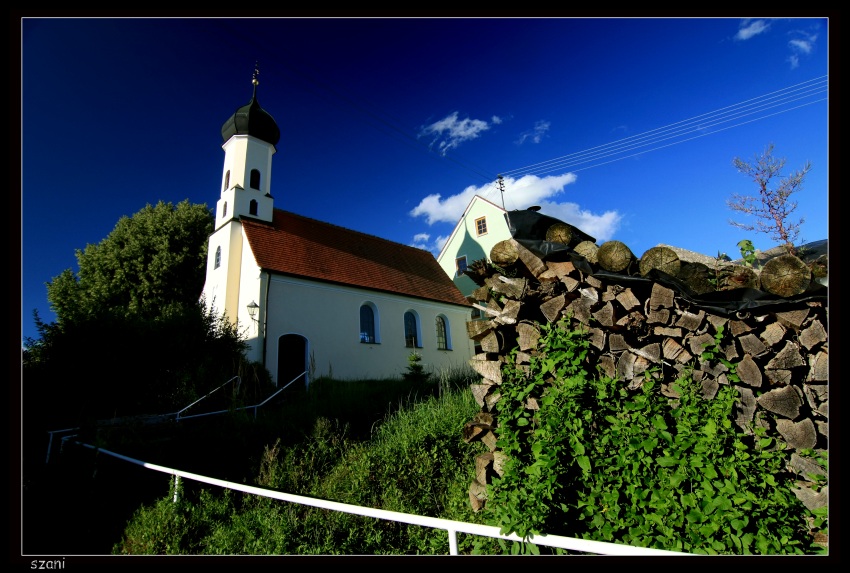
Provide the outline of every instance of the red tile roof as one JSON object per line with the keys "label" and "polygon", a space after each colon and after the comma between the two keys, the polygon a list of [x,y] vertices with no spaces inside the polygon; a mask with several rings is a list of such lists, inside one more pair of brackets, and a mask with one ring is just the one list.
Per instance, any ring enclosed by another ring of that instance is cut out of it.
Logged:
{"label": "red tile roof", "polygon": [[262,269],[275,273],[375,290],[465,306],[470,305],[430,252],[281,210],[275,209],[272,224],[249,218],[241,218],[245,234],[258,264]]}

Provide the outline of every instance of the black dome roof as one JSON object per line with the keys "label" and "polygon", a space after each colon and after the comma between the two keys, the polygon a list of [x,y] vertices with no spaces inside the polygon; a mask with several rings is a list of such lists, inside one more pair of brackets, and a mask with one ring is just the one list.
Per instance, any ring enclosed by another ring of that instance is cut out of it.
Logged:
{"label": "black dome roof", "polygon": [[280,131],[273,117],[260,106],[257,100],[255,82],[251,102],[237,109],[235,113],[224,123],[221,129],[221,133],[224,143],[234,135],[250,135],[273,145],[278,144],[280,137]]}

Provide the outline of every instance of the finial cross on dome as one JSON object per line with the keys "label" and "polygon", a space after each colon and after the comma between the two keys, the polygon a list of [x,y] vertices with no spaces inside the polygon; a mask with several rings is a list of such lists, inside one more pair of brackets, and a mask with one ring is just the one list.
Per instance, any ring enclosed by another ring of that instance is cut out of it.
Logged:
{"label": "finial cross on dome", "polygon": [[259,83],[258,78],[259,72],[258,68],[258,64],[259,63],[255,62],[255,66],[252,78],[252,84],[256,87]]}

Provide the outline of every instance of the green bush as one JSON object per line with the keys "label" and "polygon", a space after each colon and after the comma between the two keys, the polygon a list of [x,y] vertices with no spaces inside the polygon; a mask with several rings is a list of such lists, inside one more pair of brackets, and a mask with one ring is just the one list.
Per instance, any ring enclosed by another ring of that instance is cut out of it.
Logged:
{"label": "green bush", "polygon": [[[618,381],[586,371],[587,339],[583,332],[567,330],[566,323],[544,326],[538,353],[525,369],[512,362],[503,374],[499,407],[498,445],[509,457],[503,478],[495,478],[487,505],[491,521],[505,533],[513,532],[524,537],[542,533],[574,536],[601,541],[699,554],[798,554],[814,552],[806,521],[812,515],[792,492],[793,479],[784,472],[786,460],[784,445],[765,435],[765,429],[757,425],[747,436],[732,422],[738,392],[730,385],[721,386],[714,399],[703,399],[700,386],[685,375],[675,382],[676,400],[661,395],[652,372],[647,372],[640,388],[630,390]],[[529,397],[537,398],[539,410],[526,408]],[[537,551],[527,545],[516,550]]]}

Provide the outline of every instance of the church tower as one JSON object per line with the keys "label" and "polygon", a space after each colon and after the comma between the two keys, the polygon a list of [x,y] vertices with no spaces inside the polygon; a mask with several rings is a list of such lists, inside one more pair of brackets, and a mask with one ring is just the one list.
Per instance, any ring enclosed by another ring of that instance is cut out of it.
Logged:
{"label": "church tower", "polygon": [[260,106],[257,98],[258,72],[256,67],[252,78],[253,92],[250,101],[238,109],[221,127],[222,147],[225,153],[219,200],[216,202],[214,231],[209,240],[206,279],[203,293],[206,305],[220,315],[224,314],[239,327],[250,326],[253,317],[248,317],[248,305],[258,299],[259,277],[250,275],[253,261],[242,260],[246,249],[241,221],[244,217],[272,223],[274,204],[270,189],[272,161],[281,134],[273,117]]}

